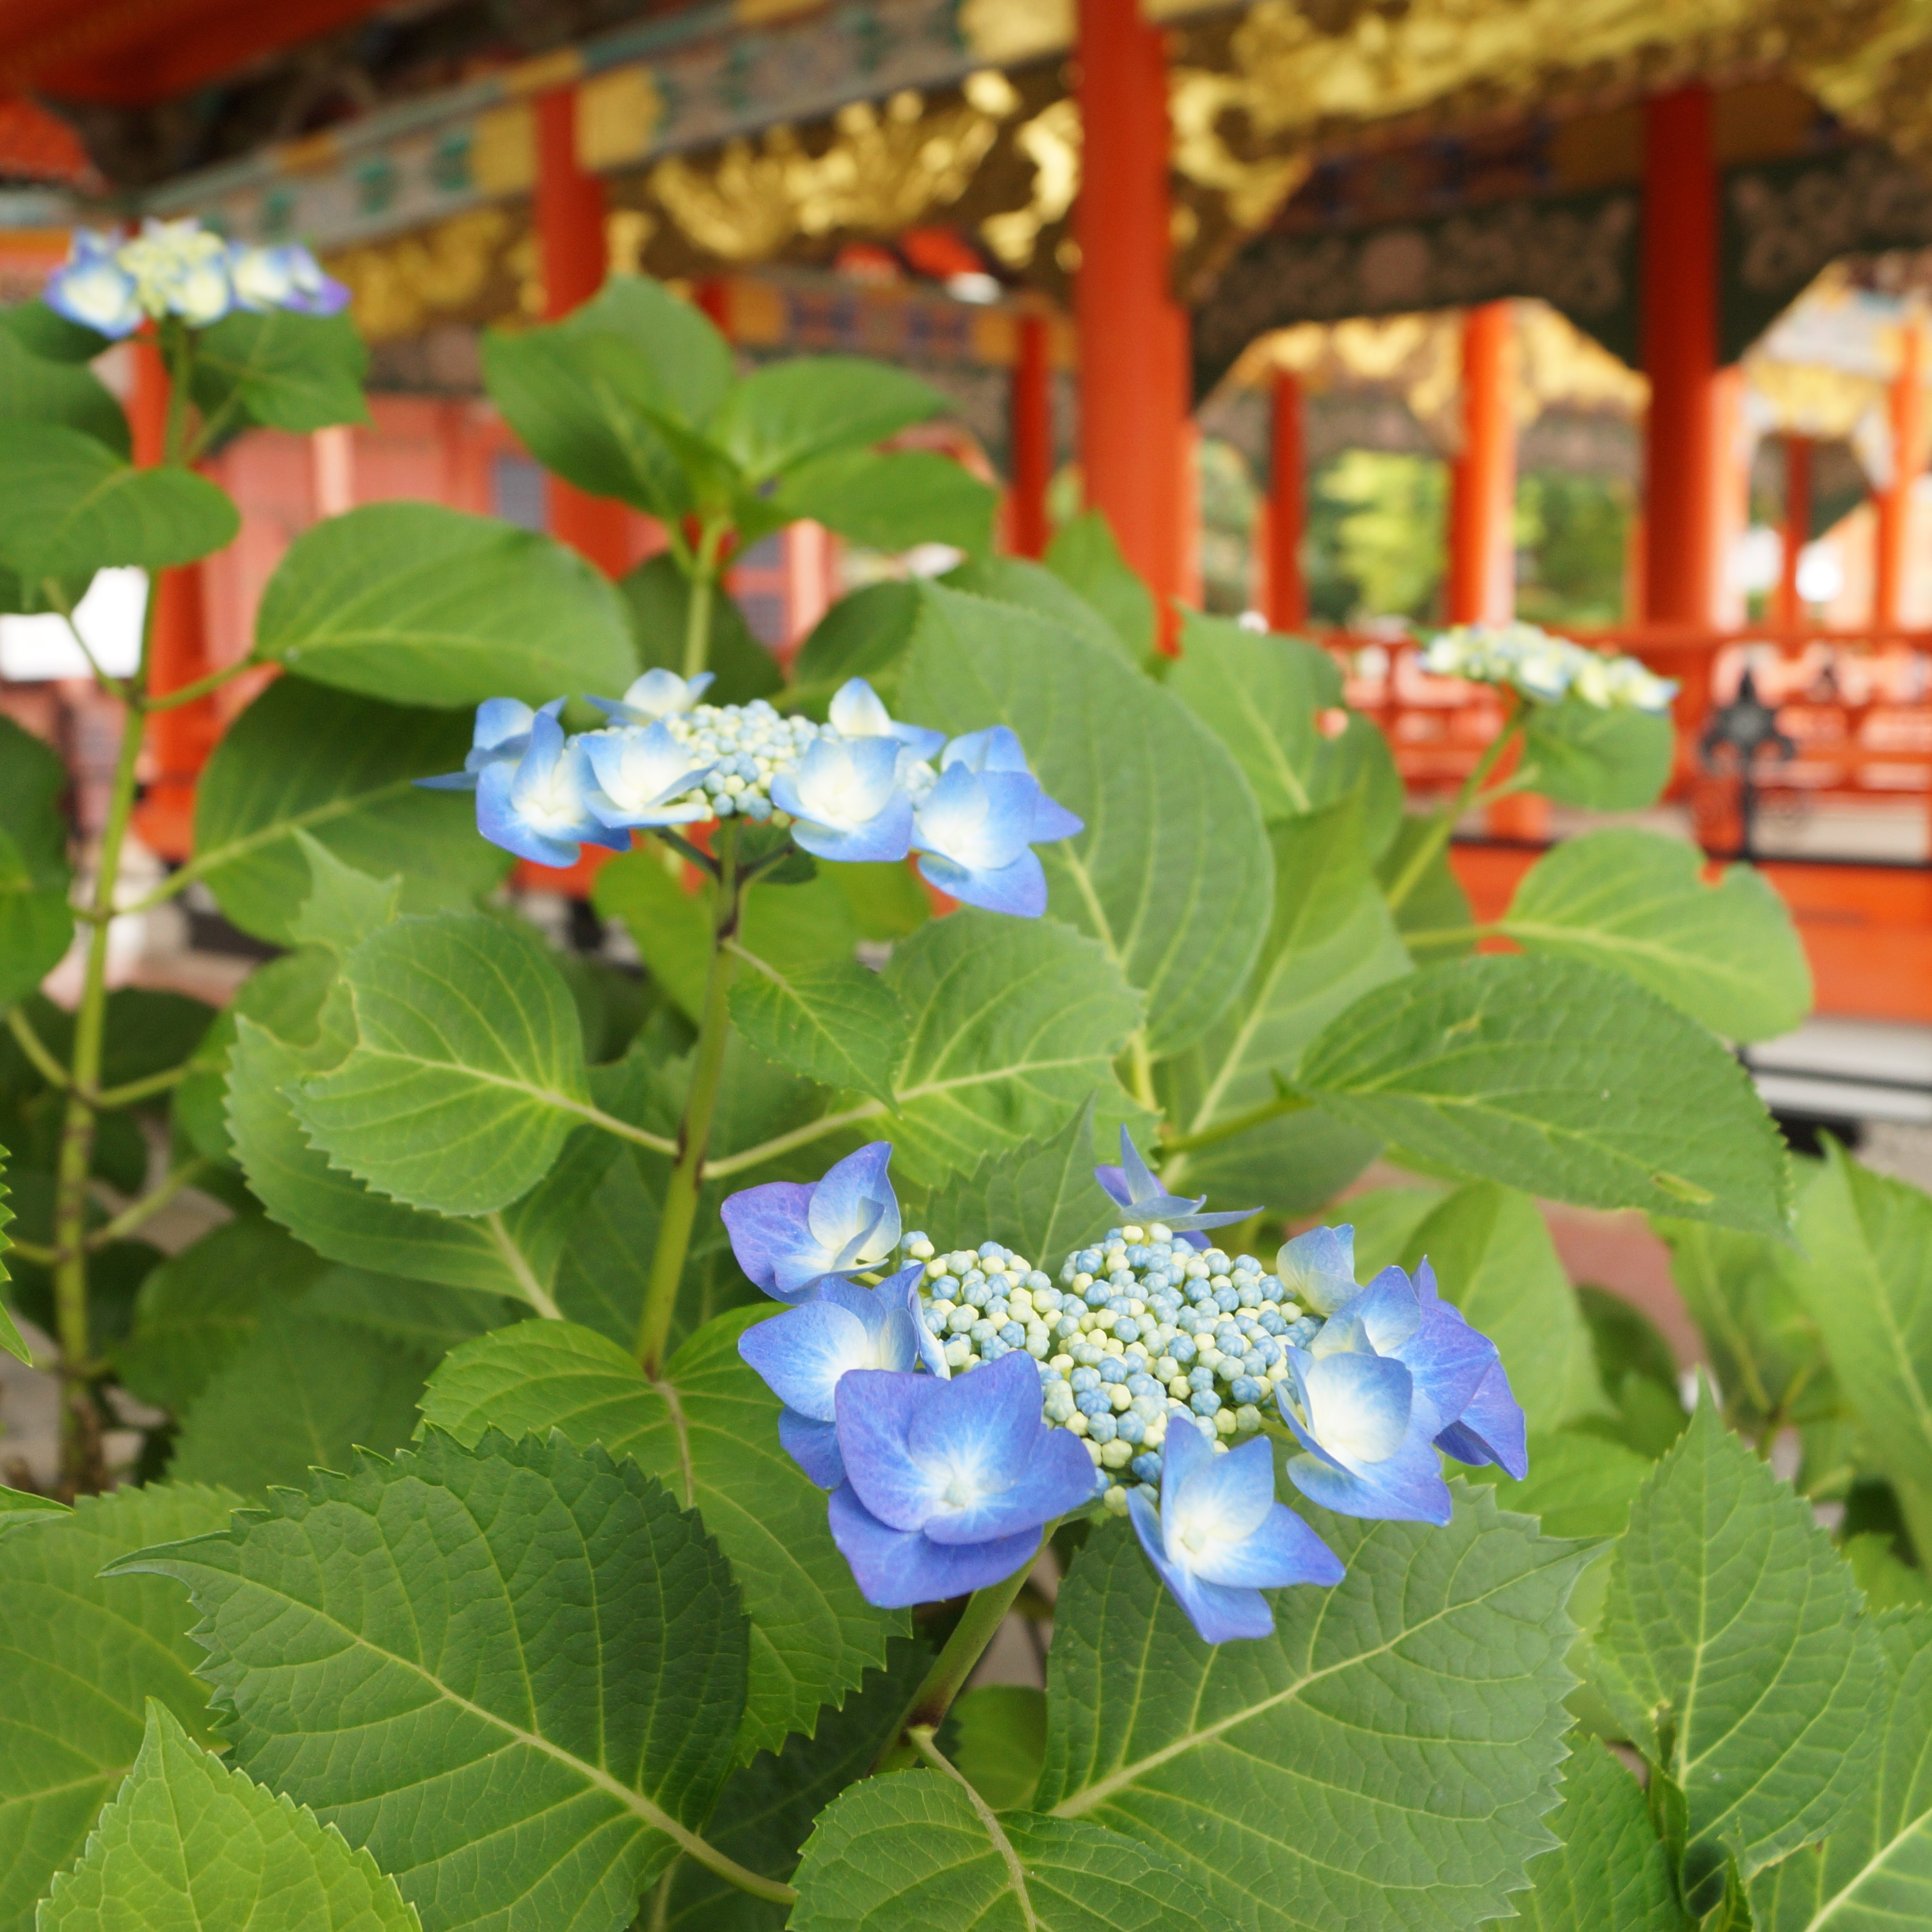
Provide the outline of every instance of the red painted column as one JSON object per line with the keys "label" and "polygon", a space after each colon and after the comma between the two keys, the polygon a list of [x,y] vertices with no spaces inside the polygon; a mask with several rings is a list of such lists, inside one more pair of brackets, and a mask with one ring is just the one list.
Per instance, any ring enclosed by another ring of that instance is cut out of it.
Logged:
{"label": "red painted column", "polygon": [[[191,851],[195,782],[220,733],[214,701],[210,698],[153,714],[148,733],[144,789],[135,820],[136,830],[151,850],[166,858],[184,860]],[[151,575],[148,593],[156,602],[148,640],[148,689],[158,697],[195,681],[213,668],[208,662],[201,566],[196,562]],[[135,386],[129,412],[135,462],[147,467],[162,460],[170,388],[168,374],[153,338],[144,334],[134,340]]]}
{"label": "red painted column", "polygon": [[1010,377],[1009,543],[1015,555],[1036,559],[1043,555],[1050,537],[1046,497],[1053,471],[1050,321],[1042,314],[1024,314],[1018,320],[1016,358]]}
{"label": "red painted column", "polygon": [[[594,296],[604,280],[608,262],[603,183],[579,166],[576,148],[576,89],[566,87],[540,95],[536,102],[538,164],[534,211],[542,262],[546,320],[557,320]],[[592,496],[554,477],[548,479],[551,532],[614,578],[627,568],[626,506],[615,500]]]}
{"label": "red painted column", "polygon": [[1877,498],[1874,607],[1874,622],[1886,626],[1900,623],[1910,544],[1911,497],[1922,463],[1924,416],[1925,347],[1923,326],[1915,317],[1902,330],[1900,367],[1891,388],[1890,415],[1894,459],[1892,482]]}
{"label": "red painted column", "polygon": [[1452,622],[1507,622],[1514,616],[1516,444],[1510,361],[1513,317],[1508,302],[1494,302],[1471,309],[1465,317],[1462,348],[1463,449],[1452,469],[1448,614]]}
{"label": "red painted column", "polygon": [[1274,376],[1271,402],[1272,428],[1269,497],[1265,523],[1267,604],[1265,613],[1272,630],[1286,632],[1298,631],[1307,624],[1307,590],[1300,553],[1307,515],[1304,396],[1300,378],[1289,370],[1280,370]]}
{"label": "red painted column", "polygon": [[1783,439],[1785,468],[1784,524],[1780,574],[1773,615],[1780,628],[1795,629],[1803,622],[1804,611],[1798,584],[1799,558],[1809,537],[1811,517],[1813,441],[1808,436],[1787,435]]}
{"label": "red painted column", "polygon": [[1074,220],[1081,260],[1075,287],[1082,383],[1082,454],[1087,502],[1106,515],[1129,563],[1147,580],[1162,614],[1162,638],[1172,643],[1171,601],[1180,587],[1184,514],[1182,424],[1186,413],[1186,320],[1170,294],[1166,67],[1162,34],[1142,18],[1137,0],[1079,0],[1078,96],[1084,122],[1082,181]]}

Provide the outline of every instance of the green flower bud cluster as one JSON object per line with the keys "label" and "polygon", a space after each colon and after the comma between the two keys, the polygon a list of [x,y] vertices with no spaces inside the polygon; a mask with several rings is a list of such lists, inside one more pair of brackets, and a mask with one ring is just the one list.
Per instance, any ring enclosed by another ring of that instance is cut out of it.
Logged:
{"label": "green flower bud cluster", "polygon": [[898,1265],[923,1264],[920,1292],[923,1318],[956,1375],[1018,1348],[1032,1354],[1040,1368],[1046,1420],[1081,1437],[1106,1484],[1106,1506],[1120,1514],[1133,1486],[1159,1488],[1163,1442],[1171,1427],[1188,1425],[1223,1450],[1256,1435],[1287,1369],[1287,1348],[1309,1340],[1318,1327],[1254,1256],[1198,1250],[1159,1222],[1114,1228],[1100,1240],[1066,1258],[1056,1280],[997,1242],[941,1254],[922,1233],[904,1238]]}
{"label": "green flower bud cluster", "polygon": [[712,766],[700,787],[687,796],[722,819],[739,814],[754,822],[790,823],[788,815],[774,808],[769,790],[772,778],[795,766],[815,739],[839,735],[803,716],[782,715],[763,699],[742,706],[700,704],[662,719],[673,737],[689,752],[692,766]]}

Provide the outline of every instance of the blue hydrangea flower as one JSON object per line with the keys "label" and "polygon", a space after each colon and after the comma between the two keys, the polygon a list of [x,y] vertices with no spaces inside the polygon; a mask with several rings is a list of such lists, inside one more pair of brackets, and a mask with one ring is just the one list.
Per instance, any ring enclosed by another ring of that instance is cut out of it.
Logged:
{"label": "blue hydrangea flower", "polygon": [[598,843],[621,851],[629,849],[629,834],[606,827],[591,812],[588,800],[596,784],[581,741],[567,740],[556,717],[540,712],[532,718],[528,745],[514,763],[500,758],[486,764],[478,776],[476,824],[482,837],[520,857],[555,868],[574,862],[583,842]]}
{"label": "blue hydrangea flower", "polygon": [[890,738],[901,746],[913,760],[928,760],[945,743],[944,733],[892,719],[883,701],[864,678],[854,677],[842,686],[831,701],[827,716],[832,730],[847,739]]}
{"label": "blue hydrangea flower", "polygon": [[661,722],[642,728],[633,726],[587,734],[578,740],[588,760],[597,787],[586,796],[590,810],[601,823],[612,828],[647,827],[693,823],[712,818],[712,807],[701,794],[694,800],[688,796],[700,786],[712,766],[692,765],[690,755]]}
{"label": "blue hydrangea flower", "polygon": [[791,836],[800,847],[823,859],[848,862],[895,861],[907,855],[912,831],[913,805],[898,782],[899,745],[892,737],[845,739],[822,737],[814,741],[793,770],[774,773],[769,788],[773,803],[795,818]]}
{"label": "blue hydrangea flower", "polygon": [[1334,1585],[1342,1580],[1344,1566],[1300,1516],[1275,1499],[1271,1446],[1262,1437],[1219,1456],[1193,1425],[1179,1422],[1168,1430],[1162,1460],[1158,1512],[1142,1486],[1128,1492],[1128,1510],[1144,1550],[1204,1641],[1213,1644],[1270,1634],[1274,1613],[1261,1591],[1297,1584]]}
{"label": "blue hydrangea flower", "polygon": [[118,247],[116,260],[134,279],[141,308],[150,316],[176,315],[194,327],[206,327],[223,318],[235,305],[235,293],[230,273],[228,245],[222,237],[190,218],[166,221],[151,218],[144,221],[140,233]]}
{"label": "blue hydrangea flower", "polygon": [[725,1199],[720,1210],[736,1259],[748,1278],[773,1298],[790,1302],[804,1300],[827,1276],[849,1275],[874,1268],[890,1258],[902,1232],[900,1210],[887,1172],[892,1150],[889,1142],[871,1143],[838,1162],[814,1184],[775,1181],[740,1191]]}
{"label": "blue hydrangea flower", "polygon": [[932,1346],[920,1315],[916,1288],[923,1268],[914,1262],[872,1290],[835,1277],[820,1284],[818,1299],[790,1309],[747,1330],[740,1340],[739,1352],[784,1403],[778,1422],[781,1444],[814,1482],[829,1491],[845,1480],[836,1426],[835,1390],[843,1375],[856,1370],[908,1372],[930,1357]]}
{"label": "blue hydrangea flower", "polygon": [[528,748],[532,727],[538,715],[556,718],[566,700],[554,699],[538,711],[513,698],[484,700],[478,707],[473,728],[472,743],[461,771],[418,779],[415,783],[425,789],[475,791],[482,770],[493,763],[518,761]]}
{"label": "blue hydrangea flower", "polygon": [[1201,1213],[1206,1196],[1185,1198],[1168,1193],[1139,1154],[1125,1125],[1120,1129],[1120,1165],[1102,1164],[1094,1168],[1095,1178],[1105,1192],[1126,1213],[1129,1219],[1144,1228],[1156,1222],[1185,1238],[1188,1245],[1204,1252],[1209,1244],[1196,1231],[1234,1224],[1248,1220],[1257,1209]]}
{"label": "blue hydrangea flower", "polygon": [[261,248],[238,243],[230,244],[227,266],[236,306],[257,313],[277,309],[324,316],[338,314],[349,304],[350,292],[345,284],[326,274],[307,247],[290,243]]}
{"label": "blue hydrangea flower", "polygon": [[615,722],[643,726],[685,713],[695,706],[714,680],[714,674],[707,670],[687,679],[665,668],[656,668],[644,673],[628,686],[620,700],[591,698],[587,700]]}
{"label": "blue hydrangea flower", "polygon": [[[1008,727],[997,725],[953,739],[946,747],[942,757],[942,769],[960,763],[974,772],[1032,774],[1018,738]],[[1041,790],[1036,798],[1030,843],[1050,843],[1079,834],[1084,822]]]}
{"label": "blue hydrangea flower", "polygon": [[43,295],[47,305],[66,319],[112,338],[123,338],[138,328],[143,316],[134,278],[116,259],[120,237],[77,229],[72,236],[68,260],[49,279]]}
{"label": "blue hydrangea flower", "polygon": [[846,1476],[829,1501],[831,1532],[866,1600],[880,1607],[899,1607],[957,1596],[1009,1577],[1038,1552],[1043,1525],[1093,1501],[1097,1482],[1093,1463],[1076,1437],[1045,1424],[1038,1370],[1030,1356],[1017,1352],[947,1382],[924,1376],[859,1370],[846,1372],[835,1388],[837,1436]]}
{"label": "blue hydrangea flower", "polygon": [[1046,910],[1047,893],[1043,869],[1030,843],[1040,790],[1036,781],[1022,772],[976,772],[967,764],[956,763],[944,769],[938,782],[920,801],[913,820],[912,845],[920,854],[919,871],[928,881],[958,900],[985,909],[1024,916],[1038,916]]}
{"label": "blue hydrangea flower", "polygon": [[1303,1306],[1324,1317],[1332,1315],[1362,1292],[1354,1277],[1352,1224],[1311,1228],[1279,1248],[1274,1270],[1285,1292]]}

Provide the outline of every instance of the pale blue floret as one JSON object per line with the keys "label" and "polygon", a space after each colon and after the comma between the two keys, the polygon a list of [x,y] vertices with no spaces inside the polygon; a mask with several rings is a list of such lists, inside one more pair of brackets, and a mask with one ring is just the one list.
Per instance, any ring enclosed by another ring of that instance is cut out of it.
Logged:
{"label": "pale blue floret", "polygon": [[1036,781],[1022,772],[976,772],[968,764],[957,762],[946,767],[916,808],[910,842],[920,855],[918,869],[929,882],[968,904],[1023,916],[1038,916],[1045,911],[1047,896],[1044,871],[1030,845],[1036,806],[1041,794]]}
{"label": "pale blue floret", "polygon": [[824,859],[850,862],[894,861],[905,857],[913,831],[913,807],[898,782],[899,743],[888,736],[853,739],[821,738],[813,742],[794,770],[775,774],[770,785],[773,802],[797,820],[791,834],[800,847]]}
{"label": "pale blue floret", "polygon": [[872,1290],[835,1277],[820,1284],[818,1299],[788,1310],[747,1330],[740,1339],[739,1352],[784,1404],[778,1424],[781,1444],[815,1484],[830,1491],[845,1479],[836,1430],[835,1390],[843,1375],[856,1370],[910,1372],[929,1347],[918,1312],[916,1287],[922,1269],[916,1262]]}
{"label": "pale blue floret", "polygon": [[888,1174],[892,1144],[882,1141],[869,1144],[837,1163],[815,1184],[773,1182],[740,1191],[728,1198],[719,1210],[740,1267],[753,1282],[776,1299],[794,1302],[806,1299],[825,1277],[869,1271],[888,1259],[901,1238],[901,1214]]}
{"label": "pale blue floret", "polygon": [[1324,1316],[1331,1315],[1360,1292],[1354,1275],[1352,1225],[1311,1228],[1282,1246],[1278,1251],[1274,1268],[1285,1296]]}
{"label": "pale blue floret", "polygon": [[190,217],[170,221],[148,218],[137,235],[120,246],[116,254],[119,264],[134,280],[137,300],[147,315],[176,315],[194,327],[208,327],[228,314],[236,302],[226,241]]}
{"label": "pale blue floret", "polygon": [[134,279],[116,260],[119,237],[77,229],[74,233],[67,261],[49,278],[43,296],[48,307],[68,320],[110,338],[119,339],[134,332],[144,317]]}
{"label": "pale blue floret", "polygon": [[478,777],[477,824],[482,837],[519,856],[553,868],[575,862],[584,842],[628,850],[629,835],[604,826],[592,813],[588,800],[596,784],[580,741],[567,740],[556,717],[540,712],[532,721],[527,746],[514,763],[502,759],[486,764]]}
{"label": "pale blue floret", "polygon": [[[958,763],[976,772],[1016,773],[1034,776],[1018,736],[1008,726],[996,725],[956,738],[946,745],[941,758],[942,770]],[[1037,844],[1053,842],[1076,836],[1084,829],[1084,821],[1046,794],[1042,788],[1036,797],[1029,842]]]}
{"label": "pale blue floret", "polygon": [[847,681],[834,696],[827,710],[830,727],[843,737],[851,740],[881,737],[895,740],[914,761],[928,760],[945,742],[944,733],[892,718],[885,704],[864,678],[855,677]]}
{"label": "pale blue floret", "polygon": [[694,823],[711,817],[709,803],[688,796],[700,786],[712,767],[692,765],[689,753],[660,722],[640,728],[634,725],[587,734],[577,740],[588,758],[597,787],[588,796],[589,808],[600,823],[614,828],[645,828]]}
{"label": "pale blue floret", "polygon": [[1143,1227],[1157,1221],[1173,1232],[1187,1235],[1187,1245],[1205,1252],[1208,1244],[1193,1231],[1238,1223],[1250,1218],[1257,1209],[1202,1214],[1206,1196],[1192,1198],[1168,1194],[1139,1154],[1125,1125],[1120,1129],[1120,1164],[1096,1166],[1094,1176],[1104,1192]]}
{"label": "pale blue floret", "polygon": [[532,727],[538,715],[556,719],[563,706],[564,699],[553,700],[538,712],[514,698],[493,698],[478,705],[473,727],[472,743],[461,771],[418,779],[414,782],[426,789],[475,791],[481,772],[491,763],[516,762],[528,748]]}
{"label": "pale blue floret", "polygon": [[588,701],[614,722],[644,726],[687,712],[697,704],[714,680],[714,674],[704,671],[688,679],[665,668],[653,668],[632,682],[620,700],[591,697]]}
{"label": "pale blue floret", "polygon": [[1097,1479],[1088,1454],[1076,1438],[1044,1421],[1040,1376],[1031,1358],[1017,1352],[946,1382],[928,1376],[860,1370],[844,1374],[835,1388],[837,1436],[846,1478],[830,1498],[831,1532],[866,1600],[880,1607],[900,1607],[954,1597],[1009,1577],[1038,1552],[1042,1526],[1093,1501]]}
{"label": "pale blue floret", "polygon": [[291,243],[260,248],[238,243],[230,244],[227,266],[237,307],[256,313],[277,309],[324,316],[338,314],[348,304],[350,293],[344,284],[325,274],[308,248]]}
{"label": "pale blue floret", "polygon": [[1193,1426],[1178,1421],[1168,1432],[1160,1460],[1160,1504],[1157,1512],[1144,1487],[1129,1491],[1127,1509],[1144,1550],[1204,1641],[1212,1643],[1266,1636],[1274,1628],[1273,1612],[1262,1591],[1304,1583],[1333,1586],[1343,1577],[1343,1565],[1299,1516],[1275,1499],[1271,1445],[1260,1438],[1219,1456]]}

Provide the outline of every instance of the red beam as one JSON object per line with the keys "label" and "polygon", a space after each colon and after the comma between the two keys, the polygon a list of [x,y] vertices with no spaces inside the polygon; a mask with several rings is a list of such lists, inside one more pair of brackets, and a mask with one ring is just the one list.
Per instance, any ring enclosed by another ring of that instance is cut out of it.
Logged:
{"label": "red beam", "polygon": [[1267,616],[1271,628],[1278,632],[1297,632],[1306,625],[1308,614],[1306,584],[1300,556],[1306,516],[1306,448],[1303,388],[1298,376],[1286,370],[1276,371],[1273,384],[1270,492],[1266,523]]}
{"label": "red beam", "polygon": [[1900,367],[1892,384],[1889,403],[1893,459],[1892,481],[1876,499],[1874,617],[1880,625],[1899,622],[1908,560],[1912,492],[1922,462],[1924,410],[1924,344],[1923,327],[1915,317],[1902,330]]}
{"label": "red beam", "polygon": [[1452,470],[1448,614],[1451,623],[1506,623],[1514,616],[1514,504],[1516,484],[1516,440],[1510,388],[1511,312],[1508,303],[1498,302],[1472,308],[1465,316],[1462,345],[1463,448]]}
{"label": "red beam", "polygon": [[1019,318],[1016,357],[1010,378],[1009,542],[1016,555],[1036,559],[1043,555],[1050,536],[1046,500],[1053,470],[1050,323],[1045,316],[1029,314]]}

